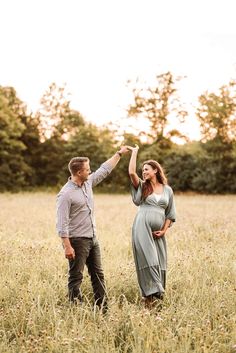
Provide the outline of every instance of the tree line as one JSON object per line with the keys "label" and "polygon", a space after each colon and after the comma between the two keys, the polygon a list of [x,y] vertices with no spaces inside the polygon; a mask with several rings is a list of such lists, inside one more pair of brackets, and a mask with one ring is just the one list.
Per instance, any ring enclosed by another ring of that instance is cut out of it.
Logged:
{"label": "tree line", "polygon": [[[195,110],[195,118],[199,120],[201,132],[201,140],[192,142],[177,129],[168,130],[168,125],[171,119],[178,117],[180,123],[185,121],[188,114],[178,96],[177,83],[182,78],[174,77],[172,73],[168,72],[156,76],[153,86],[142,84],[138,81],[128,83],[133,95],[133,100],[127,108],[127,116],[132,125],[132,132],[122,131],[113,121],[102,128],[85,120],[79,111],[73,110],[65,87],[60,87],[52,83],[42,97],[38,111],[33,113],[28,111],[26,104],[20,100],[14,87],[0,87],[0,191],[14,191],[45,187],[58,187],[65,183],[69,175],[67,169],[68,161],[75,156],[86,156],[90,158],[92,171],[114,153],[121,143],[134,145],[136,143],[140,146],[139,163],[148,159],[155,159],[162,164],[167,174],[169,183],[175,191],[190,191],[206,193],[236,193],[236,81],[233,80],[219,88],[216,92],[205,92],[198,98],[198,105]],[[129,180],[127,174],[129,157],[124,156],[116,169],[101,186],[102,191],[115,192],[124,192],[129,190]],[[144,121],[145,130],[137,127],[140,120]],[[176,144],[176,138],[182,140],[183,144]],[[140,174],[141,164],[138,165]]]}

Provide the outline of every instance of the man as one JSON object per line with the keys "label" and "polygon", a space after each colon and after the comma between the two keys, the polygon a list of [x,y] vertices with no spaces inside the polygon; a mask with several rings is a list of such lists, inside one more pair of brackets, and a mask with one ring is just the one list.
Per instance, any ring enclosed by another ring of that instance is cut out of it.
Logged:
{"label": "man", "polygon": [[71,175],[68,181],[62,188],[57,196],[57,230],[59,235],[62,239],[65,255],[69,262],[68,288],[70,301],[77,301],[82,302],[82,297],[80,288],[83,277],[84,266],[87,265],[92,284],[94,294],[95,302],[99,307],[106,306],[106,293],[103,270],[102,270],[100,249],[98,241],[96,237],[96,231],[94,215],[93,192],[92,188],[106,178],[115,167],[124,153],[128,152],[127,147],[123,146],[114,155],[100,166],[95,172],[91,174],[89,159],[86,157],[75,157],[70,160],[68,167]]}

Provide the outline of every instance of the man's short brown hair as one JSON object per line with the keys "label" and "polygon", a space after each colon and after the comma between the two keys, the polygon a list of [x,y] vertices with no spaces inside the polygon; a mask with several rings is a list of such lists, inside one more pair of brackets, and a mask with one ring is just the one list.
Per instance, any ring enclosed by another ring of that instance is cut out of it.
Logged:
{"label": "man's short brown hair", "polygon": [[71,159],[68,165],[68,168],[72,176],[73,175],[77,175],[75,174],[83,168],[85,162],[89,162],[89,158],[87,157],[75,157]]}

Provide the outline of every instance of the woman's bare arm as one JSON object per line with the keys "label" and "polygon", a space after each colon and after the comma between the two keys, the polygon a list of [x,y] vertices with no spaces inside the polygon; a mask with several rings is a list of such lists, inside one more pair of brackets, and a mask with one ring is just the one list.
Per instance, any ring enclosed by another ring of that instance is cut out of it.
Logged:
{"label": "woman's bare arm", "polygon": [[137,188],[139,184],[139,178],[136,172],[136,168],[137,156],[139,147],[136,144],[135,147],[128,146],[127,148],[132,152],[129,164],[129,175],[132,183],[135,188]]}

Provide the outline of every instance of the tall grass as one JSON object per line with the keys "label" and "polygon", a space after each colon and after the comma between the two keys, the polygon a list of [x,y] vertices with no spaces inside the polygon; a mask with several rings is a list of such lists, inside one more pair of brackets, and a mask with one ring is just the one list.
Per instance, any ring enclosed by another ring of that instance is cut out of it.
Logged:
{"label": "tall grass", "polygon": [[0,252],[0,304],[0,353],[50,352],[68,352],[111,353],[115,352],[156,353],[188,353],[193,352],[210,353],[228,353],[236,351],[235,328],[235,290],[236,196],[176,196],[178,219],[167,235],[169,252],[167,289],[162,308],[155,307],[150,310],[145,309],[141,302],[131,250],[131,227],[136,211],[129,196],[95,195],[97,228],[101,246],[109,300],[109,311],[105,316],[94,308],[90,281],[86,274],[82,287],[85,297],[85,304],[81,306],[71,306],[67,299],[67,265],[60,242],[55,231],[55,195],[44,193],[22,193],[17,195],[7,194],[0,195],[0,237],[1,241]]}

